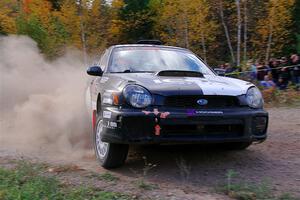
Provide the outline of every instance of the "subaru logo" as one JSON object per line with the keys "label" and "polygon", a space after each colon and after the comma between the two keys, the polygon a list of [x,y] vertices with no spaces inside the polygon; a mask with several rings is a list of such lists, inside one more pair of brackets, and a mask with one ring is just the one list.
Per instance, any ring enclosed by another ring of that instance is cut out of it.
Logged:
{"label": "subaru logo", "polygon": [[204,99],[200,99],[196,102],[200,105],[203,106],[208,104],[208,100]]}

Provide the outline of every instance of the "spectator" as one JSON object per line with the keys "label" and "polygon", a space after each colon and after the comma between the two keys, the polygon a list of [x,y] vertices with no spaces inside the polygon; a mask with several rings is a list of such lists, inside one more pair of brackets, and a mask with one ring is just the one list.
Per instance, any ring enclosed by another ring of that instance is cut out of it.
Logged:
{"label": "spectator", "polygon": [[285,68],[289,65],[288,60],[286,57],[282,57],[280,60],[279,68],[280,67],[281,67],[280,70],[280,75],[284,82],[287,82],[287,85],[288,83],[291,79],[291,72],[290,68]]}
{"label": "spectator", "polygon": [[279,62],[278,60],[273,58],[273,59],[270,60],[269,65],[269,66],[271,70],[272,78],[275,83],[277,83],[279,78],[279,71],[281,70],[277,69],[279,66]]}
{"label": "spectator", "polygon": [[282,69],[281,67],[280,74],[280,78],[278,78],[282,80],[280,81],[287,86],[289,82],[290,78],[290,73],[288,68],[287,67],[283,67]]}
{"label": "spectator", "polygon": [[259,81],[263,81],[266,74],[267,75],[268,73],[268,67],[266,65],[265,66],[263,62],[258,62],[257,66],[256,64],[257,72],[257,80]]}
{"label": "spectator", "polygon": [[234,72],[234,68],[229,64],[231,63],[226,63],[225,62],[224,67],[226,71],[226,73],[230,73]]}
{"label": "spectator", "polygon": [[283,90],[285,90],[286,89],[288,84],[286,84],[286,82],[280,77],[277,84],[278,89]]}
{"label": "spectator", "polygon": [[265,75],[264,78],[264,80],[260,82],[260,85],[265,89],[275,88],[276,86],[276,85],[273,80],[270,80],[268,75]]}
{"label": "spectator", "polygon": [[292,71],[293,81],[294,82],[298,89],[300,86],[300,59],[298,55],[297,54],[293,54],[290,59],[291,59],[291,65],[295,66]]}
{"label": "spectator", "polygon": [[288,61],[286,57],[281,57],[280,62],[280,67],[283,67],[288,66]]}
{"label": "spectator", "polygon": [[253,63],[251,62],[253,61],[248,61],[248,63],[247,63],[250,67],[250,80],[256,80],[257,76],[257,69],[255,64]]}

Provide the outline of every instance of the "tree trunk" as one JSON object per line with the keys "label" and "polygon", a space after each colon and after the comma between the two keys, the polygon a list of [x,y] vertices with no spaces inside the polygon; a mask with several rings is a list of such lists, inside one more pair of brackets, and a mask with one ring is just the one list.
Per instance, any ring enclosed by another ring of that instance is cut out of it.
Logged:
{"label": "tree trunk", "polygon": [[87,61],[87,57],[86,42],[85,31],[82,15],[83,15],[82,8],[82,1],[80,0],[78,2],[78,13],[80,17],[80,22],[81,34],[81,38],[83,53],[84,64],[86,65],[88,64]]}
{"label": "tree trunk", "polygon": [[267,46],[266,55],[265,61],[268,62],[270,57],[271,48],[273,36],[273,27],[271,22],[269,25],[269,33]]}
{"label": "tree trunk", "polygon": [[189,48],[189,35],[188,24],[188,20],[187,11],[185,7],[184,9],[184,31],[185,47],[188,48]]}
{"label": "tree trunk", "polygon": [[224,28],[225,35],[227,40],[228,47],[230,51],[232,62],[235,63],[235,58],[233,50],[231,43],[230,37],[227,25],[226,25],[224,17],[223,4],[222,0],[220,0],[219,3],[219,12],[222,24]]}
{"label": "tree trunk", "polygon": [[237,12],[237,21],[238,19],[237,24],[237,57],[236,55],[237,61],[237,66],[240,66],[240,62],[241,42],[241,15],[240,4],[240,0],[236,0]]}
{"label": "tree trunk", "polygon": [[247,33],[248,29],[248,21],[247,6],[247,0],[244,0],[244,46],[243,57],[243,61],[246,62],[247,60],[247,47],[248,31]]}
{"label": "tree trunk", "polygon": [[206,45],[205,40],[204,33],[205,32],[201,31],[201,40],[203,52],[203,58],[206,63],[207,63],[206,50]]}
{"label": "tree trunk", "polygon": [[82,15],[80,18],[81,34],[82,45],[83,51],[84,64],[87,65],[87,55],[86,44],[85,33],[84,26],[82,18]]}

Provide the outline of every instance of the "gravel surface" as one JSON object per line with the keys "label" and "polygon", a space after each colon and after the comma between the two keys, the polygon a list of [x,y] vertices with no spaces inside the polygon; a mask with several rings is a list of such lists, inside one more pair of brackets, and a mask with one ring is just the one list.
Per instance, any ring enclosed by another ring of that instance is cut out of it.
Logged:
{"label": "gravel surface", "polygon": [[[94,172],[99,173],[107,172],[107,170],[102,169],[95,160],[91,149],[84,156],[79,159],[70,157],[67,155],[60,155],[59,158],[42,151],[31,152],[30,154],[18,151],[4,145],[0,145],[0,166],[8,166],[11,160],[20,158],[20,156],[42,162],[46,162],[52,165],[71,164],[77,165],[85,171],[65,173],[61,178],[72,182],[83,182],[88,181],[90,184],[116,191],[123,191],[137,196],[142,198],[187,199],[226,199],[226,197],[215,193],[216,186],[226,181],[226,172],[231,169],[238,173],[235,181],[242,181],[251,182],[257,184],[265,181],[270,183],[273,187],[273,193],[289,193],[300,197],[300,107],[297,108],[276,108],[268,109],[270,116],[270,120],[268,132],[268,138],[264,143],[253,145],[245,151],[235,152],[218,150],[213,146],[159,146],[137,147],[131,148],[129,158],[125,166],[110,172],[121,179],[117,184],[109,184],[97,181],[86,179],[85,174]],[[141,174],[144,166],[144,161],[142,157],[146,157],[148,162],[158,165],[147,173],[146,180],[159,185],[159,189],[148,191],[141,191],[141,189],[137,189],[135,182],[141,178]]]}

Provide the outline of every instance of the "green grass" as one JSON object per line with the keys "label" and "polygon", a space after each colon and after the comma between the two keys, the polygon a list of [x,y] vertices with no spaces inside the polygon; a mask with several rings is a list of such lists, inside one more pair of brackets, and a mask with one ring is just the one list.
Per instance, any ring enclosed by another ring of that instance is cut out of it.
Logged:
{"label": "green grass", "polygon": [[116,176],[108,172],[102,173],[97,173],[93,172],[91,173],[86,177],[93,178],[97,178],[95,179],[107,182],[114,182],[114,183],[119,180],[119,177]]}
{"label": "green grass", "polygon": [[27,200],[51,200],[74,200],[88,199],[107,200],[122,199],[126,200],[131,198],[127,195],[111,192],[98,190],[94,188],[88,187],[82,187],[67,185],[63,185],[57,178],[53,176],[41,175],[45,169],[42,165],[37,165],[23,162],[18,164],[16,168],[12,169],[8,169],[0,168],[0,200],[20,200],[18,199]]}
{"label": "green grass", "polygon": [[100,173],[99,177],[102,181],[103,180],[111,182],[119,180],[119,178],[108,172],[105,173],[101,174]]}
{"label": "green grass", "polygon": [[270,183],[268,182],[263,182],[255,184],[254,183],[250,183],[243,181],[239,181],[238,177],[238,173],[232,170],[228,170],[226,177],[227,180],[225,184],[218,187],[217,190],[220,191],[225,194],[234,199],[241,200],[299,200],[299,198],[294,197],[288,193],[277,196],[274,195],[273,189]]}
{"label": "green grass", "polygon": [[269,184],[265,183],[261,183],[257,184],[241,182],[242,183],[232,183],[228,191],[228,185],[219,188],[219,192],[221,190],[223,193],[234,199],[241,200],[299,200],[299,198],[294,197],[291,195],[287,193],[279,196],[275,196],[272,191],[272,187]]}
{"label": "green grass", "polygon": [[158,185],[155,184],[147,183],[143,178],[136,181],[136,183],[137,187],[144,190],[152,190],[159,189]]}

